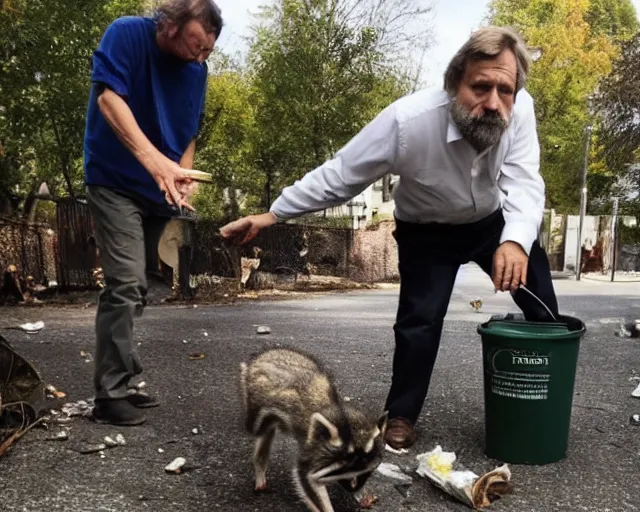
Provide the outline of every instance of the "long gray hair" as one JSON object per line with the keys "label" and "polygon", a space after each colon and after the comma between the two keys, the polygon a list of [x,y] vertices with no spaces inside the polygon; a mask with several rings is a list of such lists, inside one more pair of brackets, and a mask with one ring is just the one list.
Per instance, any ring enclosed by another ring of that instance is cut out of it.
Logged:
{"label": "long gray hair", "polygon": [[470,38],[460,49],[452,59],[444,75],[444,88],[450,95],[455,96],[466,69],[467,64],[472,61],[491,59],[497,57],[503,50],[508,49],[514,53],[517,65],[516,86],[516,93],[524,87],[531,63],[531,57],[521,37],[515,30],[508,27],[487,26],[478,30],[472,34]]}
{"label": "long gray hair", "polygon": [[180,30],[187,22],[194,20],[199,21],[207,31],[212,32],[217,40],[222,30],[223,22],[220,9],[213,0],[165,0],[160,3],[156,10],[156,15],[158,26],[158,30],[163,31],[168,21],[175,23]]}

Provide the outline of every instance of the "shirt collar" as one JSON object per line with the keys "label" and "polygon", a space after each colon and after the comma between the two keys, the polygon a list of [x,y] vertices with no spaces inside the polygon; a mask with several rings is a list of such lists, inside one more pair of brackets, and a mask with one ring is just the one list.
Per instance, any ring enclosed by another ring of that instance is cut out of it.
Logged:
{"label": "shirt collar", "polygon": [[458,128],[453,121],[450,114],[448,114],[447,142],[448,143],[454,142],[463,138]]}

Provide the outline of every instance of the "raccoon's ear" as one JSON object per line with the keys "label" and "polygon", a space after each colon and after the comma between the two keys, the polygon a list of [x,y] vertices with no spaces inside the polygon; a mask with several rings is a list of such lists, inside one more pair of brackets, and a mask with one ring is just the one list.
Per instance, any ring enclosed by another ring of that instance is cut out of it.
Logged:
{"label": "raccoon's ear", "polygon": [[365,447],[365,452],[369,453],[373,450],[377,440],[380,437],[384,437],[386,431],[388,412],[387,410],[383,415],[379,417],[377,421],[375,426],[371,431],[371,436],[368,442]]}
{"label": "raccoon's ear", "polygon": [[336,447],[340,447],[343,443],[339,435],[337,427],[328,420],[321,414],[316,412],[311,417],[307,439],[307,443],[310,443],[316,440],[327,438],[330,444]]}
{"label": "raccoon's ear", "polygon": [[389,411],[385,411],[378,419],[377,422],[377,426],[380,431],[382,436],[384,436],[386,432]]}

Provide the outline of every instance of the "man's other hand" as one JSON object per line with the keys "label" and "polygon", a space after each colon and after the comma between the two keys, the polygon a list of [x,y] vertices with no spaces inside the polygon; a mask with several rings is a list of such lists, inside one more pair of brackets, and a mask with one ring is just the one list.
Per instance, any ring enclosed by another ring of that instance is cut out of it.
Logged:
{"label": "man's other hand", "polygon": [[496,291],[514,291],[522,284],[526,286],[528,261],[528,256],[518,243],[510,241],[506,241],[499,246],[494,255],[492,280]]}
{"label": "man's other hand", "polygon": [[232,222],[220,228],[220,233],[223,238],[228,239],[240,245],[248,242],[257,236],[260,230],[276,224],[277,219],[273,213],[269,212],[258,215],[251,215]]}

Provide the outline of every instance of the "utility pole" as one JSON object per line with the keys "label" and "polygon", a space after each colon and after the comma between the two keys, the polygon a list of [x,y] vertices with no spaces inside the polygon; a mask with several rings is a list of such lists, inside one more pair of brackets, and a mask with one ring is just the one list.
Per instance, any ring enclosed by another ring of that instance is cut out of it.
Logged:
{"label": "utility pole", "polygon": [[589,160],[589,156],[592,128],[591,122],[586,128],[586,135],[587,135],[583,170],[582,171],[582,183],[580,201],[580,214],[578,231],[577,236],[576,265],[576,280],[580,281],[581,273],[582,239],[583,226],[586,213],[587,199],[587,171]]}
{"label": "utility pole", "polygon": [[613,200],[613,210],[612,215],[611,236],[611,282],[615,281],[614,280],[616,265],[616,250],[618,234],[617,231],[617,226],[619,203],[619,198],[615,197]]}

